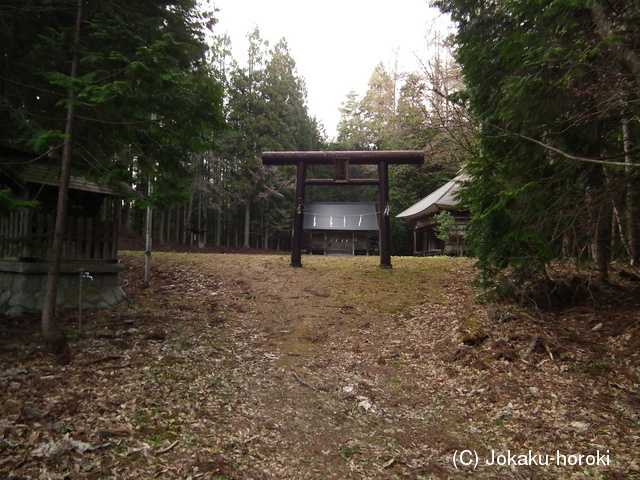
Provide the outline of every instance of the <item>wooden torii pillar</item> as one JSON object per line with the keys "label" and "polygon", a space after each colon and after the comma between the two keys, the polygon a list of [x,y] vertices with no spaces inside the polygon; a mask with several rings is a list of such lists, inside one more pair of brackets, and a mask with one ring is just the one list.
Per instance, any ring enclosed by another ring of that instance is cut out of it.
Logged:
{"label": "wooden torii pillar", "polygon": [[[291,152],[262,152],[262,164],[279,166],[288,165],[297,165],[295,200],[295,209],[293,225],[291,267],[302,267],[301,261],[304,213],[305,185],[378,185],[378,208],[380,268],[391,268],[390,241],[390,230],[388,168],[389,164],[421,164],[424,159],[424,151],[295,151]],[[377,165],[378,173],[378,179],[349,179],[349,165]],[[306,165],[334,165],[334,179],[306,179]]]}

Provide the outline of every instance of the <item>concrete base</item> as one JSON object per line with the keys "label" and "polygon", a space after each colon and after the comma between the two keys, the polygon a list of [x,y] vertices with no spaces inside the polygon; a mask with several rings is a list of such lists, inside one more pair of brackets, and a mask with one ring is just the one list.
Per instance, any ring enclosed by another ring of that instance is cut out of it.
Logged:
{"label": "concrete base", "polygon": [[[78,309],[80,295],[82,295],[82,308],[103,308],[115,305],[125,300],[127,296],[119,285],[118,273],[124,268],[118,264],[98,263],[68,263],[62,265],[58,287],[57,304],[57,309]],[[16,316],[28,313],[42,311],[48,268],[48,264],[39,262],[0,261],[0,314],[11,316]],[[79,269],[84,269],[93,279],[82,278]]]}

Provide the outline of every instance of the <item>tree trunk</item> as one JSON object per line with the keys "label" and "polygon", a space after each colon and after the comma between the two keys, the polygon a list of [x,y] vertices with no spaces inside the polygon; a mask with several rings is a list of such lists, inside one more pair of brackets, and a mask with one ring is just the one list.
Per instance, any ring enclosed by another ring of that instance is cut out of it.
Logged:
{"label": "tree trunk", "polygon": [[265,251],[269,249],[269,242],[271,235],[271,229],[269,225],[264,225],[264,230],[262,242],[262,247]]}
{"label": "tree trunk", "polygon": [[[69,102],[66,116],[65,135],[62,154],[60,179],[53,242],[45,291],[42,315],[42,330],[45,343],[55,352],[62,353],[66,347],[66,339],[57,322],[56,313],[56,307],[60,267],[66,230],[66,220],[68,205],[68,195],[71,171],[71,163],[73,144],[73,135],[75,119],[75,106],[76,92],[73,88],[68,95]],[[73,80],[78,78],[80,61],[79,45],[83,11],[83,0],[77,0],[77,6],[72,59],[70,76]]]}
{"label": "tree trunk", "polygon": [[180,234],[181,228],[180,229],[181,223],[181,206],[179,205],[177,206],[176,207],[175,224],[174,231],[175,237],[175,241],[178,245],[180,242],[180,238],[181,238]]}
{"label": "tree trunk", "polygon": [[203,193],[202,186],[201,186],[198,193],[198,202],[197,225],[197,245],[200,246],[201,242],[202,229],[203,221],[203,199],[202,201]]}
{"label": "tree trunk", "polygon": [[610,227],[611,223],[610,218],[610,206],[605,204],[598,207],[594,225],[594,257],[596,273],[598,282],[607,283],[609,278],[608,275],[610,238]]}
{"label": "tree trunk", "polygon": [[122,203],[121,216],[120,227],[122,232],[128,235],[130,233],[131,223],[131,202],[126,201]]}
{"label": "tree trunk", "polygon": [[612,231],[612,260],[616,259],[615,258],[615,238],[616,234],[618,235],[621,243],[627,255],[631,258],[631,250],[628,241],[628,239],[624,232],[625,229],[618,208],[614,202],[613,210]]}
{"label": "tree trunk", "polygon": [[[145,286],[150,284],[151,265],[152,245],[153,221],[153,212],[151,207],[149,204],[146,209],[145,228],[145,261],[144,282]],[[150,175],[148,186],[148,198],[151,197],[153,190],[151,177]]]}
{"label": "tree trunk", "polygon": [[209,233],[208,233],[210,221],[207,207],[206,206],[204,211],[203,226],[203,234],[202,238],[203,246],[205,247],[208,245],[209,241]]}
{"label": "tree trunk", "polygon": [[192,191],[189,199],[188,206],[185,206],[183,226],[184,229],[183,232],[182,244],[187,245],[191,244],[190,239],[189,230],[191,219],[192,210],[193,208],[194,192]]}
{"label": "tree trunk", "polygon": [[172,214],[172,210],[173,209],[169,208],[165,211],[166,220],[165,221],[166,230],[165,231],[165,237],[164,237],[168,243],[171,241],[171,236]]}
{"label": "tree trunk", "polygon": [[586,7],[590,10],[592,18],[601,36],[607,39],[613,57],[632,74],[636,83],[640,88],[640,56],[633,49],[628,47],[624,41],[616,39],[619,37],[612,27],[612,23],[603,3],[598,1],[587,2]]}
{"label": "tree trunk", "polygon": [[215,244],[216,248],[221,246],[222,222],[222,215],[221,211],[217,211],[215,217]]}
{"label": "tree trunk", "polygon": [[631,265],[635,267],[638,263],[639,252],[638,251],[637,224],[637,215],[635,211],[634,192],[634,188],[632,179],[633,148],[632,133],[630,121],[626,117],[623,121],[623,136],[625,155],[625,162],[628,166],[625,167],[628,180],[626,186],[625,198],[626,208],[626,243],[628,247]]}
{"label": "tree trunk", "polygon": [[244,237],[243,248],[250,248],[250,203],[248,200],[245,205],[245,212],[244,233]]}
{"label": "tree trunk", "polygon": [[166,210],[163,210],[157,213],[159,213],[157,232],[157,239],[159,244],[165,244],[165,239],[164,235],[165,231],[165,224],[167,212]]}

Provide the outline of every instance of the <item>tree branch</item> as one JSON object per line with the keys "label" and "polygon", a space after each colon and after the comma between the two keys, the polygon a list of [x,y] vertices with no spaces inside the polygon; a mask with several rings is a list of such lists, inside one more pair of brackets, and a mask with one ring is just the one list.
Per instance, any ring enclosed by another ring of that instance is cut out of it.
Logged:
{"label": "tree branch", "polygon": [[631,72],[635,79],[637,85],[640,89],[640,56],[633,50],[627,47],[622,41],[616,40],[611,40],[616,34],[613,29],[604,7],[599,1],[592,1],[587,3],[587,7],[591,13],[591,16],[601,36],[608,39],[610,43],[612,52],[617,61]]}
{"label": "tree branch", "polygon": [[158,123],[163,120],[160,118],[145,120],[127,122],[123,121],[110,121],[94,118],[86,117],[84,116],[76,115],[76,118],[91,122],[104,124],[115,125],[134,125],[154,123]]}
{"label": "tree branch", "polygon": [[[514,136],[534,143],[544,148],[560,155],[566,158],[577,161],[602,165],[626,167],[640,167],[640,164],[635,163],[617,162],[600,159],[577,156],[570,154],[550,145],[525,135],[513,132],[509,132],[497,126],[485,122],[485,124],[502,132],[508,135]],[[620,155],[620,156],[624,156],[628,154],[628,152]]]}

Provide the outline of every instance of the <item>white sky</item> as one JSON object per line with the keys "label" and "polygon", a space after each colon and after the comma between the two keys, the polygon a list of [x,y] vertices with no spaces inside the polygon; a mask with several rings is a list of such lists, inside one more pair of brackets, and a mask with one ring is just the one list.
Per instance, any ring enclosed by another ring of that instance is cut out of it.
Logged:
{"label": "white sky", "polygon": [[366,92],[371,74],[379,62],[391,68],[397,59],[400,71],[419,71],[416,55],[424,57],[427,47],[427,32],[448,22],[436,9],[429,8],[426,0],[324,0],[311,2],[302,0],[213,0],[219,11],[216,16],[220,22],[214,27],[214,33],[220,35],[227,33],[231,39],[234,58],[244,65],[248,46],[247,34],[257,25],[262,38],[269,41],[271,47],[284,37],[287,41],[291,54],[297,65],[298,73],[307,83],[309,113],[324,124],[329,139],[334,138],[340,117],[339,108],[349,92],[353,90],[362,95]]}

